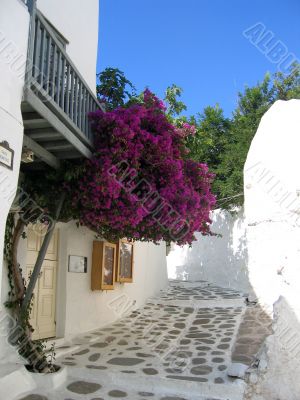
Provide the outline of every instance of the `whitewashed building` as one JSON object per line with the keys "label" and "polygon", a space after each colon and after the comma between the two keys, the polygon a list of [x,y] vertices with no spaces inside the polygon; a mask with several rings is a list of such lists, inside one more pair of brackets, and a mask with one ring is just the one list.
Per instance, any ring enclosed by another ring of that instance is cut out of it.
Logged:
{"label": "whitewashed building", "polygon": [[[2,256],[6,219],[16,193],[20,168],[37,168],[46,169],[57,168],[62,160],[91,156],[93,149],[93,140],[87,115],[100,106],[96,97],[96,65],[98,45],[98,30],[99,0],[89,0],[83,4],[81,0],[23,0],[0,0],[0,205],[0,279],[2,279],[0,312],[3,317],[5,310],[4,304],[8,293],[7,270]],[[120,297],[126,302],[137,307],[142,305],[146,299],[167,286],[166,252],[164,243],[157,246],[146,243],[135,243],[133,283],[117,283],[113,291],[91,291],[92,252],[95,235],[86,228],[77,228],[75,222],[58,224],[48,250],[35,291],[32,323],[35,329],[34,338],[64,338],[100,327],[120,317],[120,313],[114,311],[110,304]],[[26,239],[22,240],[19,251],[19,261],[25,277],[31,273],[43,240],[34,230],[28,230]],[[86,270],[82,273],[69,272],[69,256],[83,257],[86,261]],[[10,349],[0,350],[0,361],[6,362]],[[121,307],[119,312],[126,312],[126,307]],[[3,337],[0,346],[5,346]]]}

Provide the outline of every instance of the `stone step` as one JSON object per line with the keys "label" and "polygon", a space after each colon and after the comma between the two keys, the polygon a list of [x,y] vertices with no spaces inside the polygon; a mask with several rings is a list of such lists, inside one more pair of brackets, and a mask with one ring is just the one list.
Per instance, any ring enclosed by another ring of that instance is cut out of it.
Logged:
{"label": "stone step", "polygon": [[32,375],[26,369],[23,365],[13,365],[7,364],[0,368],[0,399],[7,400],[12,400],[19,397],[23,393],[34,390],[36,387],[36,383]]}
{"label": "stone step", "polygon": [[204,400],[208,399],[219,400],[242,400],[245,387],[245,381],[238,379],[233,379],[223,384],[217,384],[210,382],[203,383],[203,382],[181,379],[168,379],[163,377],[138,375],[122,374],[115,371],[107,370],[109,371],[102,370],[102,371],[73,366],[73,367],[66,367],[69,379],[76,381],[99,382],[99,376],[106,385],[113,387],[117,385],[121,387],[127,392],[137,391],[154,393],[158,396],[165,395],[167,399],[178,399],[172,396],[176,396],[180,399],[193,400]]}
{"label": "stone step", "polygon": [[209,308],[220,307],[224,308],[237,307],[242,307],[246,308],[245,302],[245,298],[229,299],[205,300],[163,300],[155,298],[150,298],[146,304],[158,304],[167,306],[180,307],[182,308],[189,307],[196,309],[205,308]]}

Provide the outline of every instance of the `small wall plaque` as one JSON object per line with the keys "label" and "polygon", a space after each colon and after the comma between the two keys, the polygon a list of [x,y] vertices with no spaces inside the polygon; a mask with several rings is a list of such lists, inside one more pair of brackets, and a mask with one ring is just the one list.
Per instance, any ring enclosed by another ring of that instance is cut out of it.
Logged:
{"label": "small wall plaque", "polygon": [[14,150],[11,149],[8,142],[4,141],[0,143],[0,165],[1,165],[11,170],[13,170]]}
{"label": "small wall plaque", "polygon": [[79,256],[69,255],[69,261],[68,270],[69,272],[78,273],[87,273],[87,257],[81,256]]}

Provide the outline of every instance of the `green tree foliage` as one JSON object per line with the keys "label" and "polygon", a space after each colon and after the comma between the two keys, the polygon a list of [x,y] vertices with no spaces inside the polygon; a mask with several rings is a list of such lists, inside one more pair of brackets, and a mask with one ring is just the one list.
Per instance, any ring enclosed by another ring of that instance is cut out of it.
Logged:
{"label": "green tree foliage", "polygon": [[250,88],[245,88],[244,92],[238,94],[238,105],[232,116],[226,136],[222,153],[219,157],[220,161],[215,171],[216,172],[215,189],[219,200],[218,205],[229,208],[234,205],[239,205],[243,203],[243,169],[251,142],[255,134],[262,116],[266,112],[273,102],[272,89],[270,85],[270,78],[267,74],[263,81],[255,86]]}
{"label": "green tree foliage", "polygon": [[264,114],[276,100],[287,100],[295,98],[300,98],[300,70],[298,64],[294,64],[291,69],[289,74],[285,75],[281,72],[275,73],[272,77],[267,73],[263,81],[252,87],[246,87],[243,93],[238,93],[238,105],[236,109],[233,113],[229,129],[228,140],[224,147],[224,152],[222,155],[220,163],[216,169],[215,192],[219,200],[218,205],[226,208],[230,208],[235,205],[239,205],[243,204],[243,169],[252,140],[256,132],[261,119]]}
{"label": "green tree foliage", "polygon": [[274,79],[274,92],[276,99],[284,100],[295,99],[300,99],[300,64],[294,63],[288,75],[286,75],[281,72],[276,72]]}
{"label": "green tree foliage", "polygon": [[177,98],[181,97],[183,90],[179,87],[174,84],[173,85],[167,88],[165,93],[165,97],[164,100],[167,106],[167,114],[172,117],[175,117],[179,115],[184,111],[188,109],[187,108],[185,104]]}
{"label": "green tree foliage", "polygon": [[[222,160],[226,144],[230,141],[230,120],[224,117],[222,109],[217,105],[214,107],[209,106],[204,109],[203,114],[199,114],[195,117],[190,118],[189,123],[194,124],[197,130],[195,136],[191,136],[186,139],[186,145],[190,151],[188,156],[196,161],[205,163],[208,165],[211,172],[218,174],[218,168]],[[219,179],[215,179],[213,183],[213,193],[219,193]]]}
{"label": "green tree foliage", "polygon": [[112,110],[118,107],[123,106],[135,95],[135,88],[131,82],[126,78],[123,72],[118,69],[114,68],[107,68],[102,72],[96,75],[100,83],[96,87],[97,95],[100,100],[105,102],[106,108],[108,110]]}

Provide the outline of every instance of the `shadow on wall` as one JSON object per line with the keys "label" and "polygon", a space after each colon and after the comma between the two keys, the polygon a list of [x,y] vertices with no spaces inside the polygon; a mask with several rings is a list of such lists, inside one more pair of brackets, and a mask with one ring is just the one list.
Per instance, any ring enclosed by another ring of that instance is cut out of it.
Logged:
{"label": "shadow on wall", "polygon": [[169,279],[187,280],[194,281],[201,280],[205,280],[223,287],[227,287],[243,291],[246,293],[252,294],[247,268],[248,258],[246,242],[246,224],[243,210],[242,208],[231,214],[227,211],[219,209],[214,211],[212,217],[212,231],[220,236],[207,236],[205,237],[200,234],[196,234],[197,240],[190,246],[186,246],[180,247],[176,245],[172,244],[170,252],[167,258],[168,270]]}

